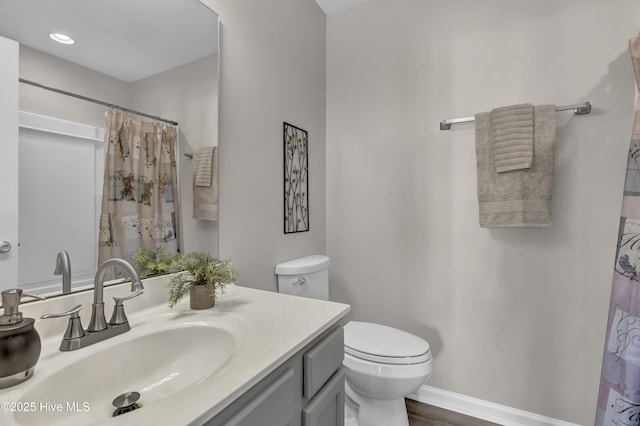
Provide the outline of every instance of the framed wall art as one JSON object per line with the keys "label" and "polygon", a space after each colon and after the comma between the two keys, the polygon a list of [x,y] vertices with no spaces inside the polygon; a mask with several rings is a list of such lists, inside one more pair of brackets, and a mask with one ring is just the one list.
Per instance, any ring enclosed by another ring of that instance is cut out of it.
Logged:
{"label": "framed wall art", "polygon": [[304,130],[285,122],[283,122],[284,169],[284,234],[309,231],[309,204],[308,181],[308,133]]}

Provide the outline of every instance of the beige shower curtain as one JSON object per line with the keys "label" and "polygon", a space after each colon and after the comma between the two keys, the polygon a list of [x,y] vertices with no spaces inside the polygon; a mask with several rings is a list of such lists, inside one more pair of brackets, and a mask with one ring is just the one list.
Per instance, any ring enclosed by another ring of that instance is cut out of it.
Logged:
{"label": "beige shower curtain", "polygon": [[99,264],[112,257],[119,257],[131,262],[133,255],[139,247],[153,248],[164,247],[170,252],[179,251],[178,226],[178,209],[176,159],[175,153],[176,147],[177,127],[167,124],[143,121],[141,117],[114,110],[105,113],[105,166],[99,236]]}

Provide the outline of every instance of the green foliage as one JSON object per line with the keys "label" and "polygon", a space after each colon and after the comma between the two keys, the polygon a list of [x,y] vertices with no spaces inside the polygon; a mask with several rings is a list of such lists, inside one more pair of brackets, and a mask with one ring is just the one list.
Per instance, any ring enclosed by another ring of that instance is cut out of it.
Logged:
{"label": "green foliage", "polygon": [[138,273],[140,278],[170,273],[177,271],[175,264],[175,259],[180,255],[170,253],[164,248],[148,249],[144,247],[140,247],[136,252],[133,257],[134,266]]}
{"label": "green foliage", "polygon": [[170,291],[169,300],[169,305],[171,309],[184,297],[188,294],[192,285],[206,285],[212,298],[215,298],[217,294],[224,293],[225,286],[233,282],[234,271],[230,260],[222,260],[211,258],[208,254],[200,252],[190,252],[190,253],[178,255],[173,259],[172,264],[176,271],[184,271],[175,275],[170,281],[168,285]]}

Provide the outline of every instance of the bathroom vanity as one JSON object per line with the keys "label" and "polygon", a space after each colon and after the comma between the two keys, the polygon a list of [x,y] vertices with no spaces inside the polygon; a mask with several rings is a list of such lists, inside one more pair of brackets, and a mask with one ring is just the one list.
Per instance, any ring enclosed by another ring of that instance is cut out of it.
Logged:
{"label": "bathroom vanity", "polygon": [[280,425],[292,426],[296,425],[311,426],[342,426],[344,422],[344,376],[342,361],[344,351],[342,325],[336,325],[298,352],[268,376],[235,401],[221,413],[205,424],[209,426],[225,426],[229,425],[248,426]]}
{"label": "bathroom vanity", "polygon": [[[24,316],[36,318],[36,327],[42,337],[42,353],[32,378],[18,385],[0,391],[0,425],[79,425],[98,424],[121,425],[160,424],[183,425],[304,426],[327,426],[342,425],[344,415],[343,324],[350,307],[343,304],[291,296],[230,285],[211,310],[195,311],[188,309],[188,299],[170,310],[167,305],[167,276],[144,280],[145,294],[129,301],[126,308],[131,328],[129,332],[72,352],[62,352],[58,350],[66,325],[66,319],[39,321],[41,314],[63,311],[82,303],[81,319],[86,328],[91,304],[91,292],[77,293],[23,305]],[[139,407],[117,417],[112,417],[114,399],[125,392],[139,392]],[[105,288],[106,310],[111,311],[113,297],[123,297],[129,293],[129,283]]]}

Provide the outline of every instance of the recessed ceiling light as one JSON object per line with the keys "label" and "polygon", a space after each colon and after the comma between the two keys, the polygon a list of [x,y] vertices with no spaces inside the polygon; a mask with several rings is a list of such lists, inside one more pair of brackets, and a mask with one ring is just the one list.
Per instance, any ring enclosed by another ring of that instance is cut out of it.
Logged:
{"label": "recessed ceiling light", "polygon": [[53,33],[49,35],[51,39],[59,43],[70,45],[75,43],[75,40],[70,37],[67,35],[59,33]]}

